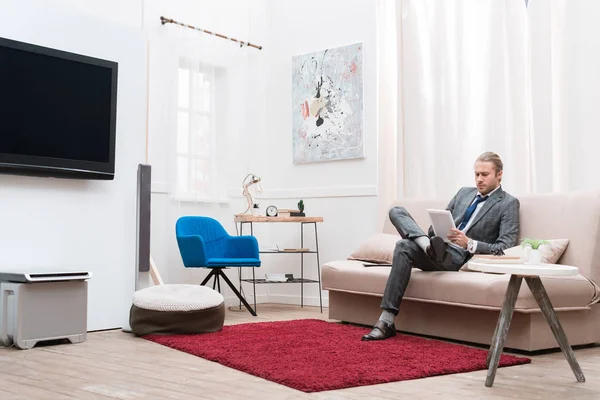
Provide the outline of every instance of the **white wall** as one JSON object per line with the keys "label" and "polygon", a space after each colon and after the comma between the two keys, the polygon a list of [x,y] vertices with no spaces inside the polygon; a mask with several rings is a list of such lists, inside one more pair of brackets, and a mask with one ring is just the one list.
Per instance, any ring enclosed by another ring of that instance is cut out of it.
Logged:
{"label": "white wall", "polygon": [[140,28],[142,27],[142,12],[144,0],[128,0],[124,1],[116,0],[105,0],[101,1],[89,0],[50,0],[45,3],[51,3],[53,8],[57,8],[61,10],[67,9],[71,12],[81,15],[97,19],[112,21],[124,25]]}
{"label": "white wall", "polygon": [[[298,2],[269,0],[267,4],[268,31],[265,52],[267,58],[265,68],[264,101],[266,113],[266,130],[257,133],[256,141],[270,145],[261,146],[253,164],[269,179],[264,183],[277,197],[289,195],[295,197],[308,194],[293,191],[296,189],[317,189],[316,195],[326,195],[332,192],[330,188],[343,189],[349,195],[375,194],[377,178],[376,99],[376,2],[365,0],[343,1],[339,0]],[[351,44],[362,41],[364,52],[363,60],[364,76],[364,113],[365,159],[297,165],[292,163],[292,138],[291,69],[293,56]]]}
{"label": "white wall", "polygon": [[[267,0],[267,31],[265,49],[264,82],[257,82],[257,86],[267,88],[262,93],[257,90],[265,110],[264,128],[256,132],[254,154],[251,163],[253,171],[262,176],[264,191],[260,205],[274,204],[280,208],[295,208],[298,199],[304,199],[307,215],[324,216],[324,223],[319,225],[320,263],[347,258],[363,239],[380,228],[377,223],[377,176],[376,41],[376,2],[365,0],[340,1],[334,0],[324,2],[312,0],[300,2]],[[292,103],[291,68],[293,56],[356,43],[363,42],[364,94],[364,125],[365,159],[304,164],[292,164]],[[281,247],[300,247],[300,229],[299,225],[268,224],[260,226],[256,235],[267,244],[277,244]],[[262,272],[292,273],[300,277],[300,255],[262,255]],[[300,287],[294,285],[269,285],[269,301],[299,304]],[[307,254],[305,258],[305,277],[317,279],[315,255]],[[317,285],[309,284],[305,286],[305,304],[318,305]],[[305,227],[307,242],[312,245],[312,227]]]}
{"label": "white wall", "polygon": [[[261,175],[264,192],[256,197],[264,209],[270,203],[282,208],[295,208],[299,198],[305,199],[307,214],[324,216],[325,222],[319,225],[320,263],[346,257],[367,235],[380,228],[376,220],[377,210],[376,37],[376,3],[366,0],[316,2],[301,3],[258,0],[250,2],[232,0],[222,3],[203,1],[179,1],[166,3],[155,0],[146,0],[144,4],[144,26],[147,32],[159,28],[160,15],[262,45],[264,50],[250,52],[248,88],[240,89],[240,93],[248,92],[246,129],[239,133],[239,140],[229,145],[227,150],[240,155],[241,160],[231,162],[225,174],[229,177],[231,204],[208,204],[173,201],[162,181],[166,176],[164,169],[164,145],[167,132],[150,133],[150,162],[153,166],[154,190],[152,201],[152,253],[161,274],[167,283],[199,283],[207,271],[184,269],[174,237],[174,224],[179,215],[209,215],[219,220],[232,235],[236,233],[232,215],[245,210],[245,200],[241,197],[241,180],[249,171]],[[291,125],[291,62],[294,55],[355,43],[364,42],[365,159],[300,165],[292,164]],[[282,247],[298,247],[300,243],[300,225],[264,224],[255,226],[255,233],[261,245],[278,245]],[[258,302],[286,302],[299,304],[300,287],[295,285],[259,285],[257,289]],[[257,272],[261,277],[266,272],[288,272],[300,277],[300,255],[275,255],[263,254],[263,265]],[[305,277],[317,279],[316,259],[314,255],[305,255]],[[305,285],[305,302],[318,306],[318,292],[315,285]],[[315,19],[315,8],[322,15],[336,15],[329,19]],[[307,227],[306,239],[310,244],[313,237],[311,227]],[[245,285],[246,294],[251,301],[252,286]],[[237,281],[236,271],[228,275]],[[231,118],[238,118],[233,109]],[[247,270],[243,277],[251,276]]]}
{"label": "white wall", "polygon": [[[96,181],[70,180],[0,175],[0,220],[2,224],[0,236],[1,267],[24,270],[41,267],[58,270],[71,268],[89,270],[93,276],[89,283],[88,330],[122,327],[127,320],[134,285],[136,176],[137,164],[144,160],[145,126],[145,51],[144,36],[141,29],[113,22],[104,16],[97,19],[56,2],[28,0],[0,0],[0,36],[12,39],[119,62],[115,181]],[[135,17],[132,6],[130,15],[120,15],[123,20]],[[128,3],[141,5],[140,1]]]}

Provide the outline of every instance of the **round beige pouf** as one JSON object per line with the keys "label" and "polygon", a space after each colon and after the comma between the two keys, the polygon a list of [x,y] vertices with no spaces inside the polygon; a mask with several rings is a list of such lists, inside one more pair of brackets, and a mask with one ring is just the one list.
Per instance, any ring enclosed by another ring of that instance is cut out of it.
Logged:
{"label": "round beige pouf", "polygon": [[188,334],[214,332],[220,331],[223,326],[225,315],[224,297],[218,292],[206,286],[181,284],[169,284],[149,287],[135,292],[133,296],[133,304],[130,311],[130,324],[133,334],[140,336],[150,334]]}

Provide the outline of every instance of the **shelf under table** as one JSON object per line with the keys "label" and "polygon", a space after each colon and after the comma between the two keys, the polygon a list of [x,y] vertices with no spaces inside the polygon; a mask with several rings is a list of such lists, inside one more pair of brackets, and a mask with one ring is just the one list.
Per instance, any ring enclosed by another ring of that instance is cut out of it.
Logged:
{"label": "shelf under table", "polygon": [[295,278],[291,280],[283,282],[277,281],[267,281],[266,279],[258,278],[256,279],[242,279],[242,281],[247,282],[258,284],[279,284],[300,283],[319,283],[319,281],[318,280]]}
{"label": "shelf under table", "polygon": [[260,254],[288,254],[307,253],[317,253],[317,251],[311,251],[313,250],[309,251],[259,251]]}

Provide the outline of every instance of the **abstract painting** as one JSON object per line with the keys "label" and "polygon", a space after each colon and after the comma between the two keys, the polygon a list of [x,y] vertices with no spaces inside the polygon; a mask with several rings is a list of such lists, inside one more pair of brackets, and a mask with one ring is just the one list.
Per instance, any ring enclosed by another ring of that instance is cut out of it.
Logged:
{"label": "abstract painting", "polygon": [[305,163],[360,158],[364,157],[363,128],[363,47],[362,42],[350,45],[293,57],[292,74],[293,163]]}

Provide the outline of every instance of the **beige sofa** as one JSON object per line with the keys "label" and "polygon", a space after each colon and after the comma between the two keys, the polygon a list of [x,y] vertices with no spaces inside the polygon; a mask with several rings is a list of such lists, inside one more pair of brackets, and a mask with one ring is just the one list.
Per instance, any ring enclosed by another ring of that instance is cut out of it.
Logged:
{"label": "beige sofa", "polygon": [[[521,225],[520,236],[547,239],[570,239],[569,245],[557,263],[579,267],[580,275],[572,277],[550,277],[541,278],[572,346],[600,342],[600,319],[599,290],[595,282],[600,282],[600,193],[571,193],[566,194],[531,195],[519,197],[521,205],[520,216]],[[397,330],[481,344],[490,344],[504,296],[509,276],[468,271],[450,272],[424,272],[413,268],[412,276],[396,322]],[[329,318],[371,326],[377,321],[381,311],[379,307],[390,267],[365,267],[362,261],[352,260],[326,262],[322,269],[322,288],[329,291]],[[556,342],[527,285],[523,281],[505,348],[533,351],[558,347]],[[406,200],[392,204],[404,206],[424,229],[430,225],[426,208],[445,208],[446,201]],[[388,219],[383,228],[384,233],[398,234]],[[393,244],[389,247],[390,255],[393,250]],[[348,255],[354,250],[348,248]]]}

